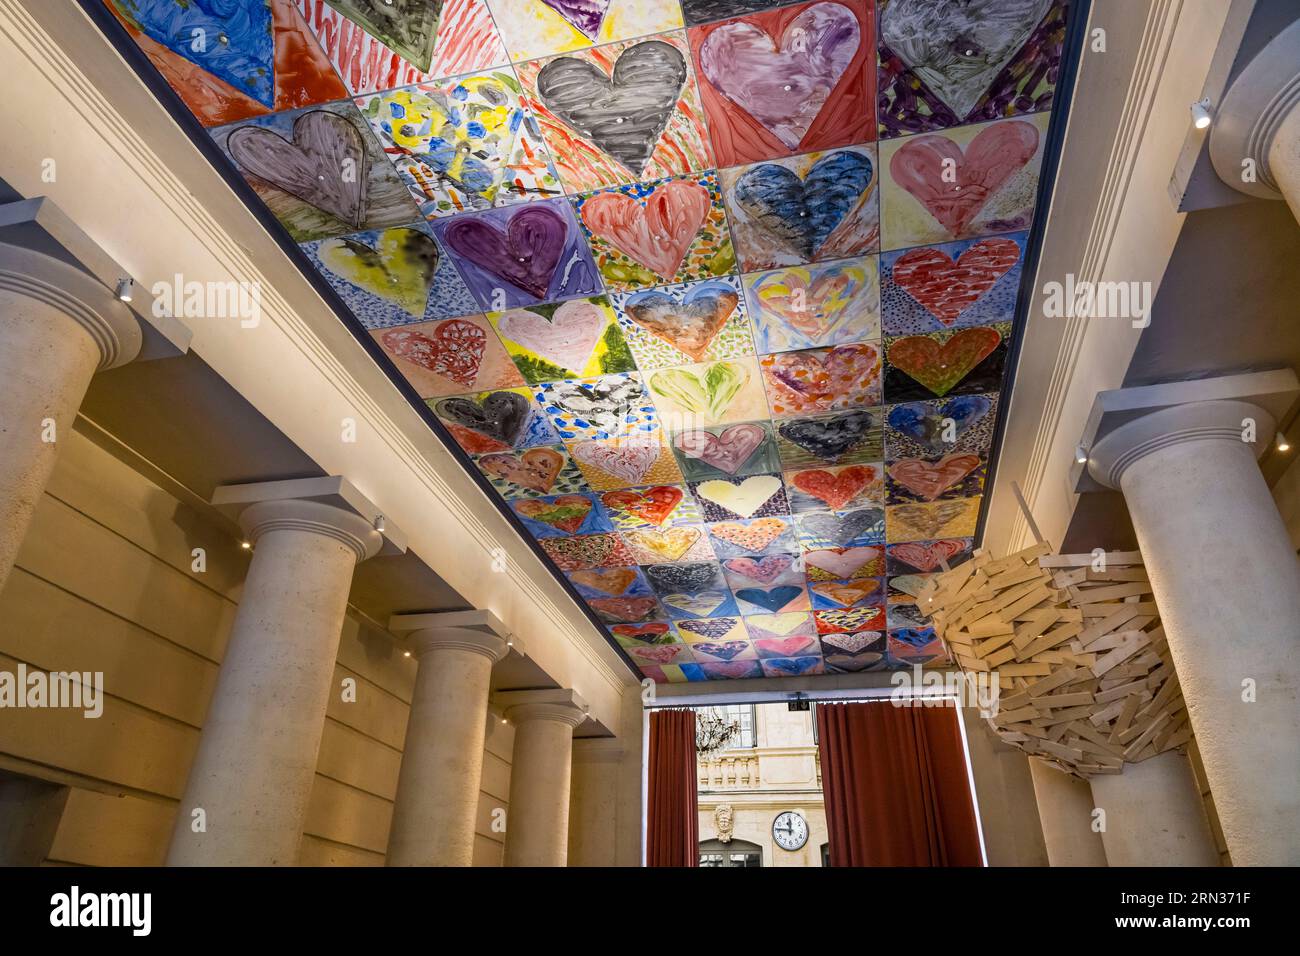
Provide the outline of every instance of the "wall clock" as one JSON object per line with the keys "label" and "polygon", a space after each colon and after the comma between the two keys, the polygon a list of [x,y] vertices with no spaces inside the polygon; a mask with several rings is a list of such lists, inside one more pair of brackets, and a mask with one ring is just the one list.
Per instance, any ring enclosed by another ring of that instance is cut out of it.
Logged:
{"label": "wall clock", "polygon": [[778,846],[787,851],[795,851],[803,847],[807,840],[809,834],[808,825],[803,816],[794,811],[784,811],[775,818],[773,825],[773,836]]}

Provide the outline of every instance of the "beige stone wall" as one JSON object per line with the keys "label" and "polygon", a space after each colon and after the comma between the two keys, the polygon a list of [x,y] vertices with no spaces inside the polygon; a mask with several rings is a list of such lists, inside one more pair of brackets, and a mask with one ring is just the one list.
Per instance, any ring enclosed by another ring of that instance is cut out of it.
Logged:
{"label": "beige stone wall", "polygon": [[[21,660],[31,668],[104,672],[104,716],[86,720],[78,711],[21,709],[0,711],[0,770],[69,786],[70,790],[48,856],[50,864],[160,865],[218,671],[249,557],[226,532],[77,432],[66,437],[60,460],[0,601],[0,670],[13,672]],[[305,865],[382,865],[416,666],[379,627],[350,611],[342,634],[335,679],[355,678],[357,702],[344,704],[337,694],[329,706],[300,855]],[[492,832],[492,810],[507,805],[512,728],[496,724],[486,744],[474,864],[500,865],[504,835]],[[191,550],[206,548],[207,571],[191,571]]]}
{"label": "beige stone wall", "polygon": [[1293,546],[1300,554],[1300,454],[1296,454],[1296,459],[1273,487],[1273,496],[1288,531]]}

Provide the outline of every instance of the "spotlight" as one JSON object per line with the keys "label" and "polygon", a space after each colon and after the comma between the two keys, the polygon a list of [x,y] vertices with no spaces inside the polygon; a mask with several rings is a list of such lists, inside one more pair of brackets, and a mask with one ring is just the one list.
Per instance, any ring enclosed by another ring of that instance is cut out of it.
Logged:
{"label": "spotlight", "polygon": [[1284,433],[1278,432],[1276,436],[1276,449],[1280,452],[1285,452],[1289,451],[1291,447]]}
{"label": "spotlight", "polygon": [[116,295],[118,299],[124,302],[132,302],[133,280],[127,276],[119,280],[116,287]]}
{"label": "spotlight", "polygon": [[1198,129],[1205,129],[1210,126],[1213,118],[1210,108],[1210,102],[1208,98],[1192,104],[1190,108],[1194,126]]}
{"label": "spotlight", "polygon": [[385,520],[383,515],[380,514],[375,517],[373,526],[376,531],[382,534],[385,530]]}
{"label": "spotlight", "polygon": [[240,545],[242,549],[247,550],[251,550],[252,546],[251,542],[247,541],[242,541]]}
{"label": "spotlight", "polygon": [[405,651],[404,652],[404,657],[409,658],[413,655],[411,653],[409,650]]}
{"label": "spotlight", "polygon": [[1086,464],[1089,460],[1087,451],[1082,444],[1076,445],[1075,459],[1077,464]]}

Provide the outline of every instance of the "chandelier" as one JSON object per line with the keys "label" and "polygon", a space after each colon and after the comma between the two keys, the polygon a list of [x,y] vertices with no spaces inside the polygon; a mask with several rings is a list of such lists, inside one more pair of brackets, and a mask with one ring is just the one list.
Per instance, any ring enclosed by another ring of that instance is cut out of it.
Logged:
{"label": "chandelier", "polygon": [[701,709],[696,711],[696,750],[698,755],[707,755],[727,748],[740,732],[741,728],[739,722],[727,720],[723,714],[711,709]]}

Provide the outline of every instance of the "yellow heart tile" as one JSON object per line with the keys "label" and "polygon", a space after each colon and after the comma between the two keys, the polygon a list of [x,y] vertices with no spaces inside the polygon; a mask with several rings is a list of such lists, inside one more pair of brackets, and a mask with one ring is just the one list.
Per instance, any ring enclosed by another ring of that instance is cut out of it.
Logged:
{"label": "yellow heart tile", "polygon": [[772,496],[781,490],[783,484],[779,478],[772,476],[753,476],[738,484],[720,480],[711,480],[700,483],[697,487],[697,493],[708,500],[744,518],[748,518],[761,508]]}

